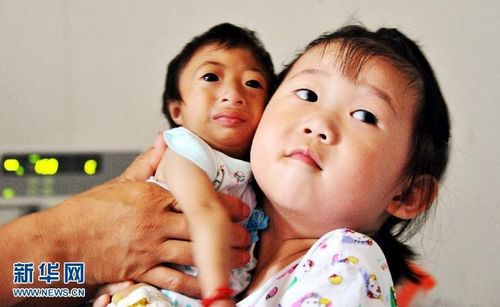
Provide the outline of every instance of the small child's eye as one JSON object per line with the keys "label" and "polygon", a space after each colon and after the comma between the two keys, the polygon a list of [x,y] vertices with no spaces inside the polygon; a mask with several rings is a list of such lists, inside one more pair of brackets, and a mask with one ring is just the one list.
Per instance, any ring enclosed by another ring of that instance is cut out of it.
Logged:
{"label": "small child's eye", "polygon": [[245,84],[246,85],[250,87],[258,89],[258,88],[262,88],[262,86],[259,81],[255,80],[248,80],[250,81],[246,81]]}
{"label": "small child's eye", "polygon": [[368,124],[376,125],[378,122],[378,120],[376,116],[370,112],[369,112],[365,110],[357,110],[349,114],[352,116],[352,117],[360,121],[364,122]]}
{"label": "small child's eye", "polygon": [[219,79],[217,75],[213,73],[207,73],[202,76],[202,79],[206,81],[211,82],[219,81]]}
{"label": "small child's eye", "polygon": [[318,101],[318,97],[316,93],[311,90],[307,89],[299,89],[295,91],[295,93],[300,99],[311,102],[316,102]]}

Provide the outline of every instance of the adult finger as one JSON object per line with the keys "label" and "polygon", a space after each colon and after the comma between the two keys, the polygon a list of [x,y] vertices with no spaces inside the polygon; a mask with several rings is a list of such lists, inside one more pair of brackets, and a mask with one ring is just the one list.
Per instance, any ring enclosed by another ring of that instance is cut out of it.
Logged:
{"label": "adult finger", "polygon": [[[193,247],[190,241],[170,240],[162,243],[158,248],[156,254],[158,264],[159,263],[174,263],[178,265],[194,265],[194,261],[192,253]],[[248,250],[244,248],[231,248],[229,253],[230,268],[236,268],[241,267],[248,263],[250,259],[250,254]]]}
{"label": "adult finger", "polygon": [[188,227],[186,218],[184,214],[171,211],[167,211],[170,209],[168,205],[161,215],[161,220],[164,226],[163,229],[164,230],[163,235],[164,233],[163,239],[166,240],[174,239],[175,240],[190,240],[190,235]]}
{"label": "adult finger", "polygon": [[119,181],[144,181],[154,174],[158,165],[163,154],[166,149],[166,145],[163,140],[163,138],[160,134],[156,139],[154,145],[145,152],[139,155],[125,171],[125,172],[116,178]]}
{"label": "adult finger", "polygon": [[176,240],[169,240],[160,244],[157,249],[157,254],[158,264],[163,262],[168,263],[174,263],[180,265],[193,265],[193,261],[192,250],[193,249],[192,242],[188,241]]}
{"label": "adult finger", "polygon": [[231,233],[230,240],[230,246],[234,248],[245,248],[249,246],[251,242],[251,237],[247,230],[241,225],[237,224],[233,224],[234,225],[231,225],[230,235]]}
{"label": "adult finger", "polygon": [[[163,239],[167,241],[172,239],[177,240],[190,241],[190,235],[188,226],[186,218],[184,214],[170,211],[167,210],[163,212],[162,211],[161,220],[164,226],[164,234]],[[230,246],[234,248],[245,248],[249,246],[251,242],[251,238],[248,232],[242,225],[238,224],[232,224],[229,231],[230,235]]]}
{"label": "adult finger", "polygon": [[138,281],[150,284],[160,288],[184,294],[191,297],[200,298],[201,296],[201,290],[198,283],[197,278],[168,267],[162,266],[157,266],[147,271],[138,278]]}
{"label": "adult finger", "polygon": [[239,199],[235,197],[222,193],[218,193],[219,199],[224,203],[233,222],[238,222],[242,221],[246,218],[247,218],[250,212],[250,210],[246,204],[245,204]]}

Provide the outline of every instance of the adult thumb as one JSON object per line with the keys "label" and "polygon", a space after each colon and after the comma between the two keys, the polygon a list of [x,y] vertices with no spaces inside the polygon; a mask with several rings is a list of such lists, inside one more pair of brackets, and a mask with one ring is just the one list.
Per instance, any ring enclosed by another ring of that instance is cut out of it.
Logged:
{"label": "adult thumb", "polygon": [[163,135],[158,135],[153,146],[146,151],[135,158],[135,159],[121,175],[116,178],[119,181],[144,181],[154,174],[161,159],[161,158],[167,147],[163,139]]}

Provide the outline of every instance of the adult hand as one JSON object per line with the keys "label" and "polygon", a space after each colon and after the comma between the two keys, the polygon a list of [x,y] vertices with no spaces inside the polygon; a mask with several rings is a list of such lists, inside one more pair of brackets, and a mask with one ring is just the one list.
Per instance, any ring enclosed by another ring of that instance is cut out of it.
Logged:
{"label": "adult hand", "polygon": [[[164,288],[194,296],[201,295],[196,279],[163,266],[162,263],[193,264],[187,224],[182,214],[171,210],[175,203],[171,194],[156,185],[143,182],[155,172],[159,160],[166,147],[160,138],[153,148],[138,157],[124,173],[117,178],[66,200],[61,204],[49,209],[22,217],[0,227],[0,295],[3,304],[9,305],[21,300],[12,296],[12,267],[14,262],[59,262],[76,261],[85,263],[86,284],[93,285],[126,280],[142,281]],[[231,243],[234,248],[231,256],[234,267],[244,265],[249,258],[248,253],[242,248],[249,243],[249,236],[240,225],[233,225]],[[223,196],[232,217],[235,221],[243,220],[248,213],[248,209],[236,199]],[[32,286],[47,288],[47,284],[36,281]],[[50,287],[57,287],[58,283],[52,283]]]}
{"label": "adult hand", "polygon": [[[69,199],[62,204],[39,214],[40,230],[51,248],[56,245],[70,255],[68,259],[84,262],[86,267],[86,283],[99,284],[117,281],[132,280],[148,283],[163,288],[199,297],[201,293],[196,278],[162,265],[166,263],[193,265],[192,248],[185,218],[182,214],[171,209],[175,207],[175,200],[169,192],[156,185],[145,182],[154,172],[165,149],[164,143],[160,140],[155,146],[137,158],[123,174],[111,181]],[[232,231],[232,267],[243,266],[249,259],[248,252],[244,249],[250,242],[249,236],[242,226],[234,224]],[[248,215],[248,209],[238,199],[220,194],[234,221],[240,221]]]}

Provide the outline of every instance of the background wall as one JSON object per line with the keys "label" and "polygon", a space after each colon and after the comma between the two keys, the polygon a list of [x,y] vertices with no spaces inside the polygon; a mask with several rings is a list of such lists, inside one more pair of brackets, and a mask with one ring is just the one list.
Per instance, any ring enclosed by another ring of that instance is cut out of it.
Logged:
{"label": "background wall", "polygon": [[166,64],[192,36],[219,22],[227,21],[246,26],[257,31],[271,53],[278,70],[303,45],[321,33],[355,19],[372,28],[383,26],[398,27],[418,41],[434,66],[452,115],[453,137],[450,168],[442,188],[436,212],[429,220],[424,232],[412,241],[422,255],[420,262],[438,279],[438,285],[432,296],[447,306],[490,306],[499,304],[500,294],[497,290],[500,273],[500,264],[496,261],[500,250],[500,167],[498,161],[500,154],[499,112],[500,82],[500,3],[492,0],[475,1],[457,0],[429,1],[356,1],[300,0],[278,1],[257,0],[251,1],[216,0],[209,1],[175,0],[166,1],[34,0],[0,0],[0,152],[37,150],[96,151],[142,150],[151,144],[156,133],[167,126],[160,113],[160,100]]}

